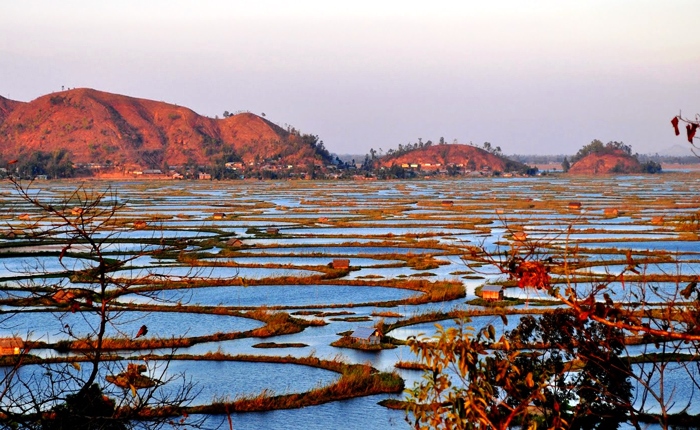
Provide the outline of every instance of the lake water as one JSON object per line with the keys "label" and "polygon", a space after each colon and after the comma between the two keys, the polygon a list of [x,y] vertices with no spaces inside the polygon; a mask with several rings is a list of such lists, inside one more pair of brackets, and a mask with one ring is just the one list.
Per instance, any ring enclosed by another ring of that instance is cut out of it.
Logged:
{"label": "lake water", "polygon": [[[161,183],[121,182],[111,184],[126,205],[112,227],[103,227],[93,236],[103,241],[105,258],[130,261],[116,273],[127,285],[210,281],[204,286],[157,290],[145,295],[127,294],[118,299],[123,303],[168,305],[164,312],[126,311],[107,327],[110,335],[131,337],[144,324],[149,327],[148,339],[247,331],[264,325],[254,319],[208,314],[182,313],[178,304],[218,306],[256,310],[274,307],[294,312],[304,310],[348,313],[335,316],[297,316],[322,319],[327,323],[295,334],[197,344],[177,352],[199,355],[217,351],[240,354],[340,357],[351,363],[370,363],[380,370],[391,371],[396,361],[416,359],[406,346],[374,353],[329,346],[344,331],[397,319],[379,315],[390,310],[407,317],[427,312],[474,308],[465,301],[475,298],[474,290],[485,283],[507,280],[492,266],[468,267],[461,257],[468,256],[475,245],[497,254],[513,248],[512,231],[523,231],[540,246],[537,252],[561,262],[564,257],[597,263],[576,272],[601,279],[609,275],[608,294],[615,301],[635,301],[644,287],[651,303],[677,291],[688,283],[663,280],[650,283],[613,278],[627,267],[626,254],[629,249],[637,261],[653,252],[667,259],[643,267],[648,275],[699,275],[700,246],[694,219],[698,211],[698,183],[687,174],[579,179],[566,177],[518,178],[479,178],[449,181],[345,183],[339,182],[206,182]],[[38,221],[42,215],[3,184],[0,188],[5,228],[0,233],[12,228],[17,237],[0,234],[0,290],[33,284],[45,286],[41,294],[53,294],[57,288],[94,290],[98,285],[79,282],[72,273],[96,266],[96,260],[77,253],[88,249],[79,243],[58,261],[68,237],[64,229],[42,240],[23,236],[30,224],[19,215]],[[336,373],[295,365],[174,360],[168,371],[187,374],[202,389],[196,404],[271,390],[277,393],[299,392],[336,380]],[[300,409],[231,415],[235,428],[382,429],[409,428],[403,412],[385,409],[376,403],[391,396],[383,394]],[[0,320],[1,335],[16,334],[39,340],[56,341],[87,333],[97,320],[87,313],[54,312],[49,302],[36,309],[0,304],[8,317]],[[385,306],[388,301],[402,300],[422,293],[393,287],[391,283],[422,279],[428,282],[450,280],[463,282],[467,293],[464,299],[418,305]],[[674,410],[689,404],[689,411],[700,412],[698,392],[688,385],[689,373],[674,367],[663,377],[674,390]],[[498,316],[475,316],[468,325],[477,330],[492,324],[499,333],[515,328],[519,317],[512,315],[505,324]],[[395,330],[388,334],[399,339],[436,333],[435,323],[428,322]],[[322,268],[337,258],[349,258],[352,270],[338,278],[324,280]],[[54,199],[74,187],[74,183],[46,182],[32,185],[41,188],[41,196]],[[543,291],[509,287],[504,295],[529,300],[551,298]],[[427,269],[413,268],[403,260],[430,257],[447,264]],[[278,349],[253,348],[259,342],[302,343],[307,346]],[[173,244],[180,251],[166,255],[148,255],[163,243]],[[409,386],[421,376],[419,371],[399,371]],[[58,220],[41,219],[40,229],[49,230]],[[576,285],[582,295],[593,287],[588,280]],[[147,220],[147,230],[133,229],[133,220]],[[581,211],[568,210],[568,201],[582,201]],[[605,208],[619,208],[619,217],[605,217]],[[658,406],[647,400],[644,409],[658,412]],[[438,323],[451,328],[457,323],[447,319]],[[279,228],[279,234],[266,234],[267,227]],[[234,247],[226,244],[234,237],[242,241]],[[226,213],[225,219],[212,219],[216,212]],[[55,351],[35,351],[40,355],[55,355]],[[630,347],[631,355],[644,350],[640,347]],[[226,418],[208,417],[212,424]]]}

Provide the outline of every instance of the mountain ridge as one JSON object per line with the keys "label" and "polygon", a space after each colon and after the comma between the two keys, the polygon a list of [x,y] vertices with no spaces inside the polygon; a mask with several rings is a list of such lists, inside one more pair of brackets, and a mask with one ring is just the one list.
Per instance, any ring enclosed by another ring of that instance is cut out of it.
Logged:
{"label": "mountain ridge", "polygon": [[76,164],[93,164],[157,169],[169,165],[207,165],[236,161],[248,164],[273,159],[277,162],[292,164],[322,162],[328,154],[316,139],[310,139],[293,129],[285,130],[268,120],[251,113],[242,113],[219,119],[203,116],[186,107],[163,102],[110,93],[88,88],[79,88],[43,95],[29,102],[20,102],[0,97],[0,156],[9,159],[25,157],[36,151],[51,152],[57,150],[67,150]]}

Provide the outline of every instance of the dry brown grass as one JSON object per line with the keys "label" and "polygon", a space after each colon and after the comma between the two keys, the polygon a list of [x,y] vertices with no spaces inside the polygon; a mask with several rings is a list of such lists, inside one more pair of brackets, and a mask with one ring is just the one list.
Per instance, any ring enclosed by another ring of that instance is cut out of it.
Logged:
{"label": "dry brown grass", "polygon": [[395,349],[397,346],[390,343],[383,342],[378,344],[371,344],[354,340],[348,336],[344,336],[339,339],[331,343],[331,346],[345,348],[360,350],[365,351],[378,351],[386,349]]}
{"label": "dry brown grass", "polygon": [[392,318],[401,318],[404,316],[401,314],[396,312],[390,311],[374,311],[370,314],[375,317]]}
{"label": "dry brown grass", "polygon": [[211,414],[223,414],[233,412],[256,412],[273,410],[298,408],[357,397],[385,393],[398,393],[402,391],[404,386],[403,380],[395,373],[380,372],[368,365],[346,364],[338,359],[330,360],[322,360],[315,357],[295,358],[290,356],[284,357],[252,356],[236,356],[229,359],[237,360],[300,364],[322,368],[341,373],[341,377],[334,383],[302,393],[275,395],[267,390],[257,395],[244,397],[228,402],[216,402],[209,405],[187,408],[186,413]]}
{"label": "dry brown grass", "polygon": [[420,362],[412,361],[405,361],[402,360],[395,362],[394,367],[401,369],[412,370],[417,370],[424,371],[429,369],[428,365],[424,363]]}

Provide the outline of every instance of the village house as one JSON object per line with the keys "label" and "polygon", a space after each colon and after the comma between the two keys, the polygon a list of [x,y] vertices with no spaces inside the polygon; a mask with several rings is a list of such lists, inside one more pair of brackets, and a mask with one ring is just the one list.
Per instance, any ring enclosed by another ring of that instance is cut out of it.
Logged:
{"label": "village house", "polygon": [[217,213],[213,213],[212,218],[216,220],[221,220],[226,218],[226,214],[221,212],[215,212]]}
{"label": "village house", "polygon": [[243,242],[239,239],[235,238],[230,238],[226,243],[227,246],[230,247],[234,248],[238,248],[243,246]]}
{"label": "village house", "polygon": [[334,269],[348,269],[350,266],[350,260],[348,259],[333,259],[331,263],[331,267]]}
{"label": "village house", "polygon": [[275,235],[279,234],[279,230],[281,229],[274,227],[269,227],[266,229],[266,233],[271,235]]}
{"label": "village house", "polygon": [[198,179],[201,180],[210,180],[212,179],[211,174],[202,172],[201,171],[198,175]]}
{"label": "village house", "polygon": [[499,285],[495,285],[487,284],[482,287],[481,293],[484,300],[495,301],[500,301],[504,299],[503,287]]}
{"label": "village house", "polygon": [[24,346],[23,339],[16,337],[7,337],[3,338],[0,338],[0,355],[20,355],[21,351]]}
{"label": "village house", "polygon": [[240,162],[227,162],[225,165],[226,168],[231,170],[235,170],[242,169],[245,167],[244,163]]}
{"label": "village house", "polygon": [[604,216],[612,218],[620,216],[619,215],[619,210],[616,208],[605,208],[604,211]]}
{"label": "village house", "polygon": [[354,330],[349,336],[353,342],[370,345],[379,345],[381,341],[382,334],[378,329],[371,327],[359,327]]}
{"label": "village house", "polygon": [[513,239],[516,241],[520,242],[524,242],[526,241],[528,236],[527,235],[525,232],[521,231],[518,231],[513,233]]}
{"label": "village house", "polygon": [[439,164],[423,163],[425,164],[420,164],[421,171],[422,170],[431,172],[435,172],[439,170]]}

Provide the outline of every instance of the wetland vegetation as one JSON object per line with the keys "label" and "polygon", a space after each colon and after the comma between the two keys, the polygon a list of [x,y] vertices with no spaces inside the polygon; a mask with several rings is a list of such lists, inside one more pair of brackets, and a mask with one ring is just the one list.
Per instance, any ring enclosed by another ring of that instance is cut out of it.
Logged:
{"label": "wetland vegetation", "polygon": [[[94,400],[100,393],[115,399],[104,414],[163,420],[184,419],[182,426],[232,419],[237,427],[246,427],[246,411],[279,410],[293,422],[296,413],[284,410],[328,402],[352,405],[351,398],[410,400],[397,392],[420,387],[422,371],[436,372],[424,337],[460,339],[463,333],[473,350],[498,358],[494,363],[527,367],[517,358],[548,347],[536,322],[531,322],[526,336],[520,321],[544,321],[564,307],[583,323],[572,336],[605,335],[604,340],[620,339],[604,353],[628,363],[629,395],[617,392],[606,405],[625,397],[627,410],[615,419],[625,424],[653,420],[667,427],[681,414],[700,414],[697,396],[697,334],[693,332],[698,299],[700,204],[694,174],[665,174],[653,176],[491,178],[445,181],[387,182],[246,182],[193,184],[133,182],[106,183],[38,182],[18,188],[3,183],[0,250],[2,337],[21,340],[20,358],[5,356],[5,387],[27,379],[32,365],[69,377],[41,402],[28,400],[24,390],[9,390],[0,400],[4,419],[55,420],[77,395]],[[197,381],[188,379],[198,361],[219,362],[217,371],[225,373],[239,362],[264,361],[285,365],[320,367],[341,375],[334,382],[323,378],[311,390],[290,380],[287,392],[237,392],[235,387],[196,391]],[[493,410],[514,410],[510,423],[540,420],[529,414],[535,397],[570,405],[575,391],[552,397],[549,382],[563,375],[579,375],[588,380],[599,376],[576,353],[582,342],[561,353],[560,363],[543,361],[524,374],[505,373],[521,395],[518,405],[498,404]],[[369,326],[380,327],[385,339],[376,351],[336,343],[339,333]],[[160,382],[151,387],[116,388],[107,377],[128,374],[131,363],[142,363],[139,374]],[[403,423],[405,412],[380,407],[372,409],[365,427],[388,428]],[[496,302],[481,298],[480,288],[487,283],[503,286],[504,298]],[[575,419],[575,408],[555,415],[550,407],[542,419]],[[170,386],[168,401],[153,403],[154,393]],[[411,419],[427,418],[426,409],[412,409]],[[427,398],[413,397],[423,407],[432,407]],[[347,267],[333,267],[337,259],[349,259]]]}

